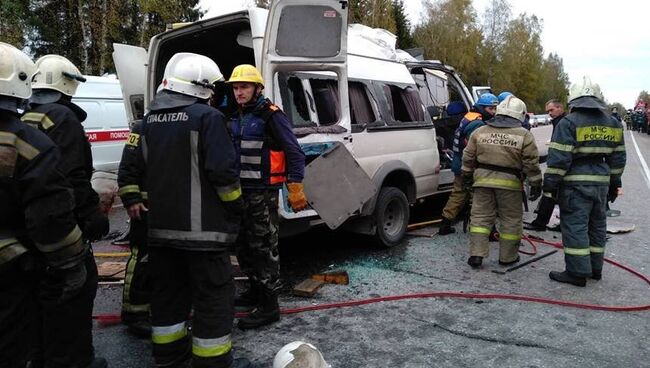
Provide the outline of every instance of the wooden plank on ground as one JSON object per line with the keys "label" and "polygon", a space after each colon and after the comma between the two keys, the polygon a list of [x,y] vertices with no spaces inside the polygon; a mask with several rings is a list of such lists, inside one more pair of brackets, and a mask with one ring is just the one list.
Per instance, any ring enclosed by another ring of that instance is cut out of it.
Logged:
{"label": "wooden plank on ground", "polygon": [[299,296],[308,297],[312,297],[325,283],[322,281],[310,279],[306,279],[297,285],[293,289],[293,294]]}
{"label": "wooden plank on ground", "polygon": [[100,280],[120,280],[125,278],[126,262],[103,262],[98,265],[98,276]]}
{"label": "wooden plank on ground", "polygon": [[320,274],[315,274],[310,277],[314,280],[321,281],[325,283],[337,284],[342,285],[349,285],[349,274],[345,271],[330,271],[332,272],[327,272]]}

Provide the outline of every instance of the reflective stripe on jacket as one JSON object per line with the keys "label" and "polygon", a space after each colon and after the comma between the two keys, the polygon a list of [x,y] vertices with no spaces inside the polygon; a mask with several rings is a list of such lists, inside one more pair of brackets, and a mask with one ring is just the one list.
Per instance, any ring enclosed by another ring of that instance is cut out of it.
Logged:
{"label": "reflective stripe on jacket", "polygon": [[86,247],[74,217],[74,200],[71,186],[59,169],[60,161],[59,149],[43,133],[21,122],[16,114],[0,109],[0,204],[0,264],[8,262],[22,255],[27,250],[41,252],[48,264],[53,267],[65,267],[75,263],[85,256]]}
{"label": "reflective stripe on jacket", "polygon": [[498,116],[486,122],[485,126],[480,127],[471,135],[463,156],[463,172],[474,172],[474,187],[486,187],[513,190],[522,190],[521,175],[515,175],[515,172],[520,172],[526,175],[531,185],[541,185],[542,177],[538,162],[539,156],[534,137],[529,131],[522,127],[518,120],[505,116]]}
{"label": "reflective stripe on jacket", "polygon": [[255,106],[246,108],[230,120],[229,126],[236,152],[239,157],[239,169],[242,188],[273,188],[278,187],[286,181],[293,182],[301,182],[304,175],[304,155],[291,129],[291,125],[286,116],[279,108],[260,96]]}
{"label": "reflective stripe on jacket", "polygon": [[550,144],[547,164],[548,168],[544,177],[545,192],[556,190],[560,184],[565,185],[599,185],[620,187],[622,174],[626,163],[626,156],[624,140],[624,129],[621,123],[607,114],[602,110],[594,108],[574,108],[571,113],[564,117],[558,124],[555,130]]}
{"label": "reflective stripe on jacket", "polygon": [[69,181],[73,188],[75,200],[75,214],[78,220],[83,223],[89,217],[98,211],[99,197],[92,187],[90,181],[94,170],[90,143],[88,141],[82,123],[86,118],[86,113],[78,106],[70,102],[62,101],[44,104],[32,104],[31,109],[23,115],[22,121],[41,130],[56,144],[62,154],[59,168]]}
{"label": "reflective stripe on jacket", "polygon": [[[238,199],[241,194],[233,147],[225,125],[225,118],[219,111],[203,103],[190,103],[186,105],[153,110],[144,117],[140,136],[132,139],[135,146],[134,162],[121,167],[120,178],[121,196],[133,195],[133,200],[137,201],[145,187],[148,195],[148,232],[151,246],[166,246],[190,250],[221,251],[226,249],[225,244],[235,241],[239,228],[239,220],[228,212],[225,203]],[[159,96],[171,100],[177,97],[173,93]]]}
{"label": "reflective stripe on jacket", "polygon": [[137,203],[146,203],[146,194],[144,186],[145,177],[144,174],[144,161],[141,156],[143,151],[138,149],[142,141],[142,133],[143,121],[138,121],[133,124],[131,131],[123,149],[122,155],[119,166],[117,180],[119,189],[118,194],[125,208]]}

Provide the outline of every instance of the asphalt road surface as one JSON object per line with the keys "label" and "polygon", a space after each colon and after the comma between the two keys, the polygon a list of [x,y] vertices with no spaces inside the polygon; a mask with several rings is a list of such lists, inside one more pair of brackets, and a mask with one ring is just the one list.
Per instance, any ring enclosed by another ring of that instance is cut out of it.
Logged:
{"label": "asphalt road surface", "polygon": [[[380,302],[359,306],[312,311],[286,315],[276,324],[252,331],[233,330],[235,356],[247,358],[270,368],[274,355],[284,344],[296,340],[307,341],[317,346],[333,367],[650,367],[650,311],[620,312],[602,311],[521,301],[478,298],[434,297]],[[634,306],[650,304],[650,288],[647,283],[627,272],[606,264],[601,281],[589,281],[586,289],[549,281],[548,271],[564,269],[563,254],[559,252],[504,276],[490,271],[505,269],[497,264],[498,248],[494,242],[481,270],[473,270],[466,263],[468,255],[468,238],[459,225],[457,234],[441,237],[409,236],[402,244],[391,249],[376,248],[366,237],[318,229],[307,234],[281,241],[282,279],[284,286],[280,299],[282,309],[392,296],[444,291],[470,293],[513,294],[604,306]],[[611,235],[605,256],[649,276],[650,249],[647,239],[650,235],[646,222],[650,215],[650,173],[641,159],[650,160],[650,135],[625,132],[628,162],[623,178],[625,194],[611,206],[622,212],[620,217],[609,218],[610,224],[635,224],[635,231],[625,234]],[[150,342],[129,336],[122,325],[96,325],[93,333],[97,354],[108,359],[111,367],[148,367],[151,363]],[[350,285],[325,285],[312,299],[291,296],[291,288],[312,274],[332,270],[346,270],[350,277]],[[122,285],[101,285],[97,296],[95,314],[119,313]],[[440,196],[413,209],[415,220],[437,217],[446,198]],[[126,227],[124,211],[117,208],[112,217],[112,229],[118,230]],[[551,241],[561,241],[560,233],[548,231],[534,234]],[[96,247],[97,251],[124,251],[105,242]],[[539,244],[538,255],[554,248]],[[434,234],[437,228],[421,229],[420,234]],[[550,135],[550,126],[533,129],[544,133]],[[532,212],[524,215],[529,220],[535,216]],[[523,261],[532,257],[522,254]],[[532,250],[529,244],[521,250]]]}

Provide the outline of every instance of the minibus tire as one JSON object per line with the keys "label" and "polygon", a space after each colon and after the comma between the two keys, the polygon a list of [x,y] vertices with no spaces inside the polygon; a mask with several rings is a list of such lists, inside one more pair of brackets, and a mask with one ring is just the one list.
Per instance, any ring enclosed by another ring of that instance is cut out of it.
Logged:
{"label": "minibus tire", "polygon": [[398,245],[404,238],[407,228],[410,214],[408,201],[406,195],[399,189],[395,187],[382,187],[376,201],[374,216],[375,217],[376,229],[375,237],[378,244],[385,247],[392,247]]}

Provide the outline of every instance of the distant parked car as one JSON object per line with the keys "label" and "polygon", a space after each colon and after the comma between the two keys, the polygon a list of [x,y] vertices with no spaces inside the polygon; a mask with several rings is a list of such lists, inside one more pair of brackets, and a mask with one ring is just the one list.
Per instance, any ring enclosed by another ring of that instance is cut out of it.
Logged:
{"label": "distant parked car", "polygon": [[537,115],[530,113],[529,112],[530,118],[530,123],[532,127],[536,127],[540,125],[545,125],[550,123],[550,116],[547,114],[541,114]]}
{"label": "distant parked car", "polygon": [[535,115],[535,117],[538,121],[538,124],[541,125],[545,125],[550,124],[551,120],[550,115],[546,114],[538,114],[540,115]]}

